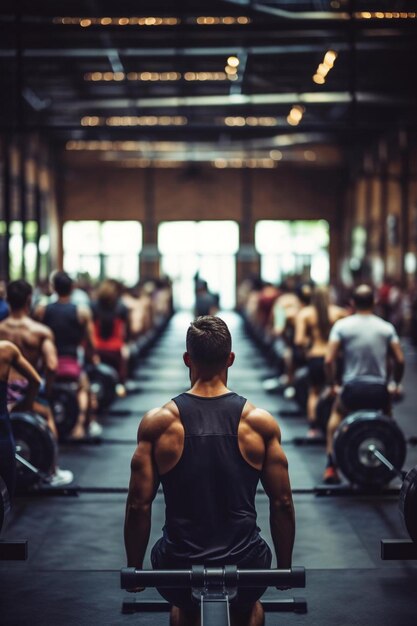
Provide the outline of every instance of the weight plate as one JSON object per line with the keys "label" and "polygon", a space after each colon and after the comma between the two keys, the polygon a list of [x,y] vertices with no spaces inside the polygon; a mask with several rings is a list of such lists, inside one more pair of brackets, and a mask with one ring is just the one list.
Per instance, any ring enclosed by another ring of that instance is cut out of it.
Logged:
{"label": "weight plate", "polygon": [[393,419],[375,411],[358,411],[342,421],[335,434],[334,441],[334,452],[337,465],[350,482],[364,487],[379,488],[388,483],[393,477],[392,472],[380,461],[371,459],[371,455],[367,447],[373,443],[396,468],[401,468],[404,462],[406,454],[406,442],[402,432]]}
{"label": "weight plate", "polygon": [[407,474],[405,478],[400,492],[399,501],[399,507],[400,513],[410,537],[413,541],[417,543],[417,466],[414,466]]}
{"label": "weight plate", "polygon": [[[27,412],[17,412],[10,415],[12,429],[14,438],[16,443],[17,451],[33,465],[46,474],[50,474],[56,457],[56,444],[52,435],[44,420],[38,414]],[[16,485],[17,489],[27,488],[39,480],[38,476],[19,463],[17,464]]]}
{"label": "weight plate", "polygon": [[10,501],[8,491],[5,483],[2,477],[0,475],[0,537],[7,517],[10,510]]}
{"label": "weight plate", "polygon": [[90,382],[92,391],[96,394],[100,412],[107,409],[116,397],[116,386],[118,382],[118,375],[115,369],[105,364],[101,363],[95,366],[91,366],[87,368],[87,372]]}
{"label": "weight plate", "polygon": [[78,384],[69,383],[67,384],[60,383],[55,385],[52,391],[50,402],[56,425],[60,439],[65,439],[71,433],[77,422],[79,411],[77,395]]}

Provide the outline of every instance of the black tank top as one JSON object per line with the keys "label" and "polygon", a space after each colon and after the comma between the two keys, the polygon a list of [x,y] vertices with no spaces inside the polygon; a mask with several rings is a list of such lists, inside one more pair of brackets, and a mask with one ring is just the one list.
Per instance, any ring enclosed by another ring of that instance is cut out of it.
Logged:
{"label": "black tank top", "polygon": [[246,399],[231,392],[220,396],[209,398],[184,393],[173,399],[178,408],[185,433],[183,454],[175,467],[161,477],[166,506],[166,517],[164,529],[164,549],[170,557],[189,562],[202,563],[208,560],[235,561],[260,541],[259,530],[256,524],[255,495],[260,473],[246,462],[240,452],[238,444],[238,426]]}
{"label": "black tank top", "polygon": [[60,356],[70,356],[77,357],[77,349],[84,337],[84,327],[78,320],[76,304],[56,302],[46,306],[43,322],[53,331],[58,354]]}
{"label": "black tank top", "polygon": [[0,418],[5,415],[7,414],[7,382],[5,381],[1,381],[0,379]]}

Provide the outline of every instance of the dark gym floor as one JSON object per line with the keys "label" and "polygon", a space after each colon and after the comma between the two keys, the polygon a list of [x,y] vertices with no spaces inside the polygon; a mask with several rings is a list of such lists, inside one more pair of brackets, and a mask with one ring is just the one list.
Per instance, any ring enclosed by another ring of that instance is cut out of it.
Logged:
{"label": "dark gym floor", "polygon": [[[318,497],[311,493],[296,493],[320,483],[325,457],[321,446],[296,447],[291,440],[306,433],[306,423],[301,417],[280,417],[279,412],[293,405],[278,396],[265,393],[260,382],[272,374],[262,356],[246,337],[241,321],[234,313],[223,315],[231,328],[237,359],[230,373],[230,387],[278,417],[289,462],[297,519],[297,533],[293,563],[307,567],[307,589],[281,592],[267,591],[268,596],[304,596],[308,602],[308,615],[269,614],[265,624],[314,625],[324,626],[332,624],[417,626],[417,562],[383,562],[380,558],[380,538],[407,538],[398,513],[396,496],[358,496]],[[126,624],[161,625],[169,623],[167,614],[122,615],[120,609],[126,592],[119,590],[119,569],[125,565],[122,532],[126,494],[116,493],[82,493],[78,496],[17,498],[5,539],[29,539],[29,558],[27,562],[0,562],[0,624],[5,625],[121,625]],[[161,404],[187,388],[187,372],[181,361],[185,335],[190,316],[182,313],[175,316],[160,341],[135,372],[137,392],[117,401],[104,421],[104,438],[114,440],[100,445],[62,446],[60,466],[74,470],[77,483],[83,487],[126,488],[139,418],[148,409]],[[415,417],[417,356],[414,349],[406,344],[407,368],[405,383],[406,397],[396,408],[396,417],[406,436],[417,435],[417,426]],[[154,505],[150,547],[160,535],[164,513],[161,495],[157,497]],[[259,525],[269,541],[267,498],[259,494],[257,503]],[[409,447],[405,468],[417,464],[417,448]],[[157,597],[156,591],[146,590],[143,597]]]}

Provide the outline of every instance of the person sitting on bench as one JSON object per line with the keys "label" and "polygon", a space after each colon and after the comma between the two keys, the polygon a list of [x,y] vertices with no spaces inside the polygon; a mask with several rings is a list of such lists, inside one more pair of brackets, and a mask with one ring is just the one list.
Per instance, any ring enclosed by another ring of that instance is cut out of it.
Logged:
{"label": "person sitting on bench", "polygon": [[7,387],[10,374],[12,369],[19,373],[27,383],[25,391],[25,395],[20,402],[19,409],[24,410],[33,410],[33,405],[38,392],[41,381],[40,376],[14,343],[4,340],[0,340],[0,473],[6,484],[10,499],[12,499],[14,493],[16,477],[15,444],[7,404]]}
{"label": "person sitting on bench", "polygon": [[[128,567],[142,568],[151,528],[151,506],[161,482],[165,498],[166,516],[163,535],[152,548],[151,559],[153,569],[178,569],[201,565],[212,567],[235,565],[241,569],[270,568],[272,557],[271,550],[259,533],[256,521],[255,494],[260,479],[270,502],[270,528],[279,568],[290,568],[295,532],[295,518],[286,457],[281,446],[281,434],[277,421],[266,411],[257,407],[227,388],[227,373],[234,360],[229,329],[220,317],[202,316],[191,323],[187,333],[184,361],[189,370],[191,388],[164,405],[145,414],[139,426],[137,447],[133,455],[125,521],[125,543]],[[264,613],[259,601],[264,589],[245,589],[231,605],[232,625],[261,626],[264,622]],[[192,603],[189,590],[166,589],[159,591],[171,605],[171,626],[193,626],[199,624],[199,608]]]}

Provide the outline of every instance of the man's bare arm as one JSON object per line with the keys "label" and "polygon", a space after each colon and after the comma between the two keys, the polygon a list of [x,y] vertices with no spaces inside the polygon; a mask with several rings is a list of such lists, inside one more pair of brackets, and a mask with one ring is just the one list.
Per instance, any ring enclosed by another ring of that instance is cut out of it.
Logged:
{"label": "man's bare arm", "polygon": [[265,457],[261,477],[261,481],[270,502],[270,528],[276,554],[278,568],[291,568],[292,556],[295,534],[295,516],[291,489],[288,472],[288,463],[280,442],[281,436],[279,426],[271,416],[268,436],[265,442]]}
{"label": "man's bare arm", "polygon": [[44,368],[46,393],[49,396],[52,390],[52,385],[53,385],[58,364],[57,350],[55,344],[52,332],[46,334],[42,344],[42,359]]}
{"label": "man's bare arm", "polygon": [[94,341],[94,331],[92,315],[90,309],[84,306],[80,306],[76,308],[79,321],[84,325],[85,331],[85,345],[86,357],[87,361],[97,362],[100,360],[96,356]]}
{"label": "man's bare arm", "polygon": [[396,384],[399,385],[402,380],[404,372],[405,362],[403,351],[399,342],[397,341],[392,341],[390,344],[390,354],[393,360],[393,377]]}
{"label": "man's bare arm", "polygon": [[142,569],[144,557],[149,539],[151,523],[151,506],[156,494],[159,481],[157,470],[153,461],[153,444],[154,436],[152,424],[152,416],[148,412],[143,419],[138,429],[138,444],[131,462],[131,475],[127,500],[124,530],[124,538],[127,557],[127,566]]}

